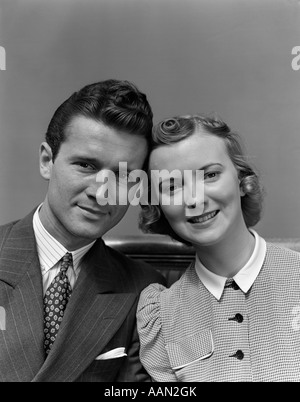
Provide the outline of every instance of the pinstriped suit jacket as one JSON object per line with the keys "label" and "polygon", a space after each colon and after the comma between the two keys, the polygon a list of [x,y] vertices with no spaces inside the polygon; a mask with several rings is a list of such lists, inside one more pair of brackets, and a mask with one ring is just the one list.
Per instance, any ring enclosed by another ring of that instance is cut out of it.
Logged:
{"label": "pinstriped suit jacket", "polygon": [[[135,313],[138,296],[141,290],[152,282],[164,282],[160,274],[145,264],[138,263],[107,247],[101,239],[98,240],[84,258],[82,268],[66,310],[57,338],[49,355],[45,361],[43,346],[43,296],[41,272],[36,247],[32,223],[33,212],[23,219],[0,227],[0,306],[4,308],[6,315],[5,329],[0,329],[0,382],[20,381],[47,382],[98,381],[102,382],[117,381],[147,381],[148,377],[142,367],[138,358],[138,340],[135,328]],[[98,355],[119,347],[124,347],[128,356],[106,360],[94,360]]]}

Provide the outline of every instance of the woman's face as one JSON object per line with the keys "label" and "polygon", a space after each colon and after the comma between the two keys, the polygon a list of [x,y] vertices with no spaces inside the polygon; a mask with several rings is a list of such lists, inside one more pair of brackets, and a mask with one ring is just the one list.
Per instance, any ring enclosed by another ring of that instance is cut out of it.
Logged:
{"label": "woman's face", "polygon": [[[160,199],[160,205],[163,212],[170,225],[179,236],[196,246],[209,246],[217,244],[224,239],[236,238],[237,234],[246,228],[241,207],[241,198],[244,194],[240,191],[240,184],[237,171],[227,152],[226,145],[222,138],[199,130],[189,137],[175,144],[160,146],[151,153],[149,165],[154,186]],[[174,179],[169,180],[166,175],[159,178],[152,172],[164,170],[171,172],[177,169],[177,175],[173,174]]]}

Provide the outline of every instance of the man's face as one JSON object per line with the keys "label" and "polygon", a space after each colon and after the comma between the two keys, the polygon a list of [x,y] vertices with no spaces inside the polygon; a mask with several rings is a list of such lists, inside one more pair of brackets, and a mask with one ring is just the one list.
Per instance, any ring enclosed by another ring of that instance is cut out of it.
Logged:
{"label": "man's face", "polygon": [[119,169],[119,162],[126,162],[128,172],[137,169],[141,169],[147,154],[147,140],[139,135],[128,134],[109,127],[98,121],[82,116],[75,116],[65,130],[65,140],[61,145],[58,153],[53,163],[51,149],[47,143],[41,144],[40,163],[41,174],[49,183],[47,195],[40,212],[41,221],[50,234],[54,237],[69,250],[73,250],[87,244],[103,235],[120,221],[128,209],[128,205],[118,205],[118,198],[116,205],[108,205],[100,206],[97,202],[96,195],[100,185],[96,180],[97,174],[106,169],[115,172],[117,177]]}

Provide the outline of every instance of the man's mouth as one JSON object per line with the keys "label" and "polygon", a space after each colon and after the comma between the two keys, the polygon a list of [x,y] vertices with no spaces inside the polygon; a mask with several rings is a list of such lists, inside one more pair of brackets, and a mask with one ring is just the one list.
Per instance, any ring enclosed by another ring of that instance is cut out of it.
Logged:
{"label": "man's mouth", "polygon": [[219,210],[217,210],[215,211],[206,213],[199,216],[192,217],[188,219],[188,222],[193,224],[198,223],[202,223],[207,221],[213,218],[218,214]]}
{"label": "man's mouth", "polygon": [[105,215],[109,212],[108,211],[104,211],[97,209],[95,209],[91,207],[80,205],[78,205],[81,210],[85,211],[93,215]]}

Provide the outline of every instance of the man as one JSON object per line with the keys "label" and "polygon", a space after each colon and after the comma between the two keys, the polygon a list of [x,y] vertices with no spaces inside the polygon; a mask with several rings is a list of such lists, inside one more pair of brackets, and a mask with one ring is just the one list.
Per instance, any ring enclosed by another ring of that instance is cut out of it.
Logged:
{"label": "man", "polygon": [[147,381],[148,377],[139,362],[135,317],[136,305],[140,291],[151,282],[163,282],[163,278],[154,270],[145,264],[138,263],[107,247],[101,237],[121,220],[128,208],[128,203],[124,205],[99,203],[98,195],[99,185],[98,174],[105,170],[113,171],[117,179],[116,193],[121,184],[118,178],[120,162],[126,162],[128,172],[142,168],[146,158],[152,126],[152,112],[145,95],[127,81],[109,80],[89,85],[69,97],[56,111],[49,125],[45,139],[40,148],[40,173],[48,182],[48,190],[44,202],[23,219],[0,227],[0,305],[5,311],[5,330],[0,330],[0,381],[45,382],[100,381]]}

